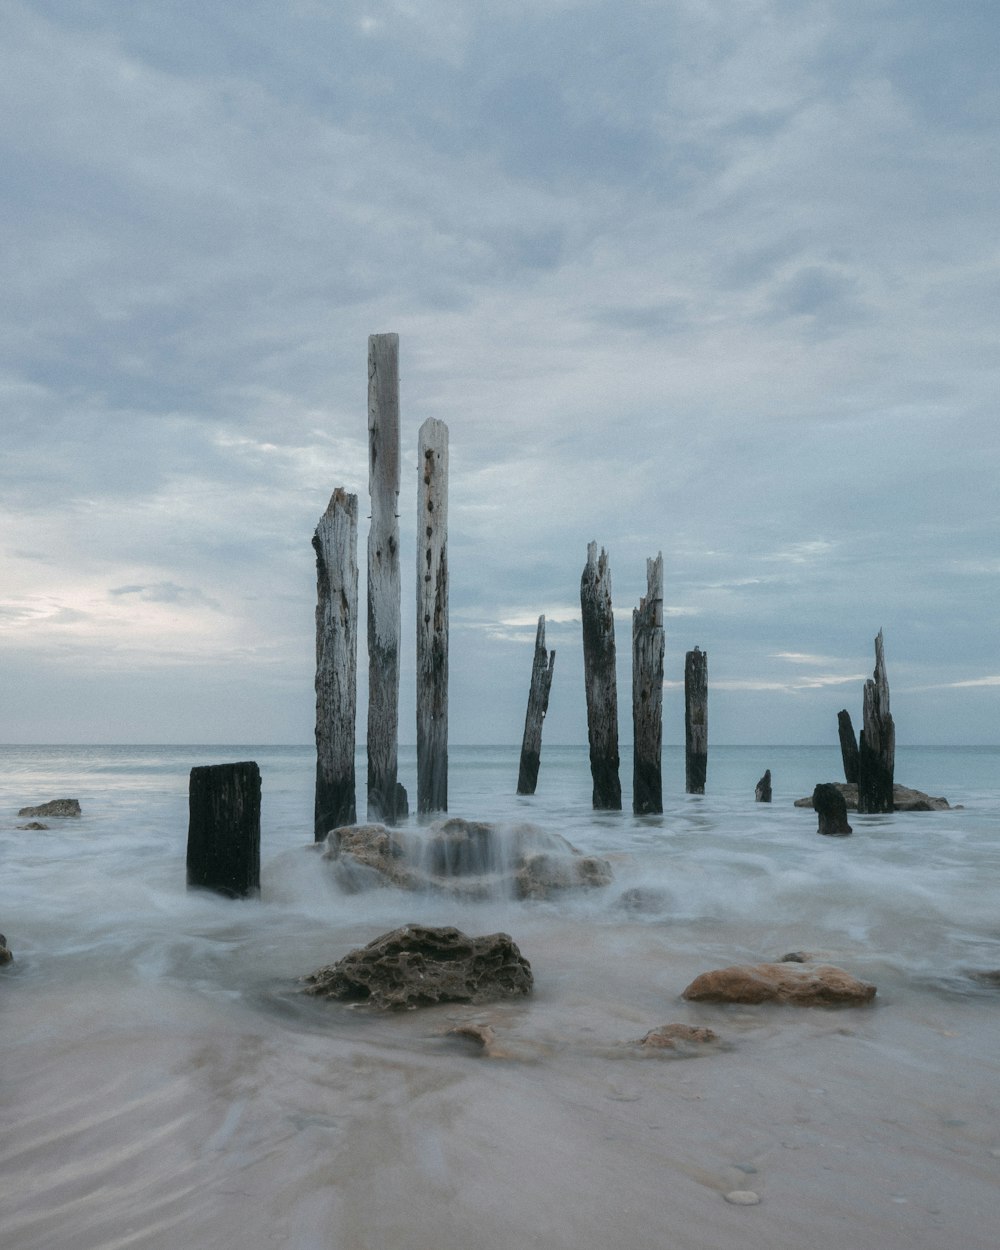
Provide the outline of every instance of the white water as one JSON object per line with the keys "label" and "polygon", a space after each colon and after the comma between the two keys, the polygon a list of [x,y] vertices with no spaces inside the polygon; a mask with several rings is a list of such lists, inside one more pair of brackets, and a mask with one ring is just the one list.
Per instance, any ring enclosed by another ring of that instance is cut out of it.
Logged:
{"label": "white water", "polygon": [[[380,1250],[523,1247],[820,1250],[993,1248],[1000,1173],[1000,1053],[996,1039],[1000,992],[967,974],[999,968],[1000,750],[899,750],[896,779],[965,805],[962,811],[853,818],[852,839],[819,838],[814,814],[791,803],[840,771],[837,749],[713,748],[705,798],[684,796],[681,753],[666,752],[666,812],[661,819],[591,813],[586,751],[544,749],[537,796],[516,799],[516,749],[452,749],[449,805],[453,815],[534,823],[614,862],[613,886],[556,903],[456,903],[388,891],[342,896],[309,845],[314,757],[308,748],[98,748],[0,748],[0,924],[16,959],[0,976],[2,1099],[0,1246],[7,1250],[215,1247]],[[300,996],[295,979],[408,920],[511,933],[533,965],[537,992],[523,1003],[377,1016]],[[184,889],[188,772],[194,764],[256,758],[263,774],[262,900],[236,903]],[[840,1011],[692,1006],[679,993],[698,972],[723,964],[776,958],[793,949],[814,952],[879,986],[874,1007]],[[725,1040],[723,1050],[690,1061],[642,1053],[624,1043],[673,1020],[709,1025]],[[76,796],[85,814],[36,833],[16,829],[20,805]],[[445,1036],[464,1020],[490,1021],[508,1058],[486,1059]],[[767,766],[774,776],[774,803],[754,804],[753,786]],[[733,1189],[755,1189],[760,1206],[731,1207],[722,1196]],[[621,895],[644,888],[650,911],[624,909]],[[413,795],[412,756],[401,752],[402,779]]]}

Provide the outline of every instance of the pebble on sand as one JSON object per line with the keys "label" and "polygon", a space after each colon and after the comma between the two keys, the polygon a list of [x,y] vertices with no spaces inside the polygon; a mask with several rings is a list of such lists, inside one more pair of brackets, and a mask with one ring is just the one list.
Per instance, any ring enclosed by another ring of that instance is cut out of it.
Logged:
{"label": "pebble on sand", "polygon": [[759,1204],[761,1200],[759,1196],[756,1192],[749,1190],[735,1190],[725,1194],[725,1200],[734,1205],[741,1205],[746,1206]]}

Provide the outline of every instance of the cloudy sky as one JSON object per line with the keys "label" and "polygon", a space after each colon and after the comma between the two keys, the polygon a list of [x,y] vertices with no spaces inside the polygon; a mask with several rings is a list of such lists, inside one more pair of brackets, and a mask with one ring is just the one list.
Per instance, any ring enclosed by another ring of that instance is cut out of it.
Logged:
{"label": "cloudy sky", "polygon": [[858,720],[881,626],[899,742],[1000,742],[1000,433],[998,429],[1000,14],[993,0],[272,0],[1,0],[2,248],[0,252],[0,742],[310,742],[313,730],[315,568],[310,538],[335,486],[357,492],[367,517],[367,335],[399,332],[404,464],[402,741],[413,742],[413,623],[417,429],[431,415],[450,425],[451,737],[454,743],[520,741],[536,619],[543,612],[557,657],[546,742],[586,742],[578,587],[589,540],[609,550],[617,618],[622,737],[630,739],[631,611],[645,590],[645,558],[664,553],[666,633],[665,739],[683,740],[683,653],[697,644],[709,652],[710,738],[717,743],[833,742],[841,706]]}

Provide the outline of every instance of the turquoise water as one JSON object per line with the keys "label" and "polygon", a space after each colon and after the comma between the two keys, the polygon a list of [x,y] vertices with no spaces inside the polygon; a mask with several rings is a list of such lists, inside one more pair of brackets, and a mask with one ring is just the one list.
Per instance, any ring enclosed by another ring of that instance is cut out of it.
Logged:
{"label": "turquoise water", "polygon": [[[6,1250],[269,1245],[420,1250],[470,1246],[740,1248],[993,1246],[993,1210],[1000,1177],[1000,1063],[995,1038],[1000,991],[980,974],[1000,970],[1000,748],[899,748],[896,780],[950,800],[955,811],[853,817],[852,839],[819,838],[814,812],[793,807],[817,782],[841,776],[837,747],[711,747],[706,795],[684,794],[682,750],[665,750],[663,816],[592,812],[586,749],[544,748],[537,795],[518,798],[516,747],[451,749],[450,812],[503,825],[528,821],[610,861],[615,880],[605,889],[534,904],[501,895],[477,904],[387,890],[345,896],[312,848],[312,747],[0,747],[0,925],[16,958],[0,979],[4,1193],[0,1200],[0,1243]],[[533,965],[537,989],[531,1001],[484,1010],[455,1007],[382,1019],[301,998],[298,978],[388,929],[411,920],[511,933]],[[254,758],[262,772],[262,899],[235,903],[185,889],[188,775],[192,766]],[[873,1009],[838,1011],[692,1006],[679,995],[707,967],[774,958],[801,949],[878,984]],[[642,1060],[627,1042],[670,1020],[715,1028],[725,1045],[699,1061]],[[471,1018],[492,1023],[510,1058],[493,1061],[455,1049],[446,1029]],[[84,815],[31,833],[17,808],[59,797],[79,798]],[[732,1188],[759,1190],[761,1206],[740,1211],[721,1197]],[[755,804],[753,788],[766,767],[772,771],[774,802]],[[399,776],[415,794],[415,752],[402,749]],[[647,891],[643,912],[622,906],[635,886]],[[630,803],[630,758],[622,753],[623,796]]]}

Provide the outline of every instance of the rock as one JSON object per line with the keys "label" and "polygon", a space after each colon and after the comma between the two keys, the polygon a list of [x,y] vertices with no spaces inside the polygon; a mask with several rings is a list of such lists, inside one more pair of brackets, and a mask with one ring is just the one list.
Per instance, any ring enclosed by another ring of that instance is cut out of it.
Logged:
{"label": "rock", "polygon": [[[929,811],[952,810],[951,806],[945,797],[933,797],[921,791],[895,784],[893,788],[894,804],[894,811]],[[843,795],[848,810],[857,811],[857,785],[853,783],[839,782],[824,783],[833,786]],[[795,801],[795,807],[813,808],[813,796],[808,796]]]}
{"label": "rock", "polygon": [[606,886],[614,877],[607,861],[594,857],[580,856],[561,856],[543,852],[522,855],[519,867],[514,875],[515,894],[520,898],[544,899],[563,891],[575,888],[594,888]]}
{"label": "rock", "polygon": [[664,910],[668,902],[668,894],[666,890],[656,887],[635,886],[624,890],[617,901],[617,907],[627,911],[644,914],[655,914]]}
{"label": "rock", "polygon": [[804,1006],[819,1005],[858,1005],[870,1002],[877,992],[874,985],[856,979],[843,970],[830,965],[805,965],[781,962],[772,964],[738,965],[707,972],[696,978],[683,992],[682,997],[690,1001],[754,1004],[772,1001]]}
{"label": "rock", "polygon": [[529,964],[510,937],[502,933],[472,938],[453,927],[435,927],[408,925],[383,935],[331,965],[308,976],[306,993],[379,1008],[413,1008],[444,1002],[482,1002],[530,994],[534,982]]}
{"label": "rock", "polygon": [[832,784],[822,783],[816,786],[813,793],[813,806],[819,817],[818,833],[829,836],[846,836],[852,834],[852,828],[847,821],[847,808],[845,799],[838,787]]}
{"label": "rock", "polygon": [[692,1047],[717,1042],[719,1037],[711,1029],[678,1023],[661,1026],[650,1031],[634,1044],[653,1049],[688,1049]]}
{"label": "rock", "polygon": [[56,799],[37,806],[22,807],[18,812],[18,817],[77,817],[81,815],[81,808],[77,799]]}
{"label": "rock", "polygon": [[761,1201],[760,1197],[755,1191],[745,1190],[734,1190],[724,1195],[726,1201],[734,1205],[748,1206],[753,1205],[758,1205]]}
{"label": "rock", "polygon": [[17,826],[18,829],[32,831],[42,831],[47,830],[51,827],[38,821],[31,821],[26,824]]}
{"label": "rock", "polygon": [[367,824],[340,828],[328,834],[323,858],[334,861],[336,881],[346,893],[357,893],[366,889],[390,886],[406,889],[418,889],[422,883],[421,875],[412,865],[404,836],[389,830],[383,825]]}

